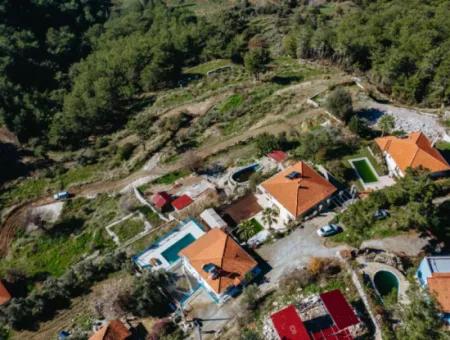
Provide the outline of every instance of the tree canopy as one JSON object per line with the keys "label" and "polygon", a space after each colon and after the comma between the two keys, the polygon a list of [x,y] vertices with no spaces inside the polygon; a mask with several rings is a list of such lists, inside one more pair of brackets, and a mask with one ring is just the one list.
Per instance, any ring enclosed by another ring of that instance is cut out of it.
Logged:
{"label": "tree canopy", "polygon": [[349,69],[365,71],[380,89],[407,103],[420,103],[437,106],[450,103],[450,20],[450,3],[445,0],[407,0],[355,1],[356,5],[348,7],[345,15],[326,15],[315,7],[309,7],[298,14],[296,31],[298,51],[298,56],[305,58],[328,58]]}

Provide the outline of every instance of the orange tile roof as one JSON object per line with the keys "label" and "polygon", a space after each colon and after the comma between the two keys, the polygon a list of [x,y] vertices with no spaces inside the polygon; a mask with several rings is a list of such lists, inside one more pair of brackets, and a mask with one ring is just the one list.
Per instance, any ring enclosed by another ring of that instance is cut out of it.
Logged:
{"label": "orange tile roof", "polygon": [[436,298],[440,306],[442,311],[446,313],[450,313],[450,273],[432,273],[432,276],[428,278],[428,284],[430,291]]}
{"label": "orange tile roof", "polygon": [[[231,285],[238,285],[244,280],[244,276],[256,266],[257,262],[232,238],[226,233],[220,229],[212,229],[180,252],[180,255],[185,256],[193,267],[210,286],[216,293],[221,294]],[[206,264],[212,264],[219,268],[220,272],[218,278],[214,279],[203,269]]]}
{"label": "orange tile roof", "polygon": [[381,150],[387,152],[394,160],[399,168],[404,172],[408,167],[415,168],[421,166],[433,172],[437,172],[450,170],[450,166],[444,158],[431,144],[427,137],[422,132],[413,132],[406,138],[401,138],[393,136],[389,136],[377,138],[375,140]]}
{"label": "orange tile roof", "polygon": [[126,340],[130,338],[132,334],[131,333],[120,320],[111,320],[108,324],[104,326],[91,336],[88,340]]}
{"label": "orange tile roof", "polygon": [[[337,189],[329,182],[304,162],[301,161],[285,169],[262,183],[262,187],[294,216],[297,217],[306,212],[318,204],[332,195]],[[297,178],[289,179],[287,176],[293,172],[297,172],[301,175]]]}
{"label": "orange tile roof", "polygon": [[11,295],[2,282],[0,280],[0,305],[2,305],[10,301],[12,297],[11,296]]}

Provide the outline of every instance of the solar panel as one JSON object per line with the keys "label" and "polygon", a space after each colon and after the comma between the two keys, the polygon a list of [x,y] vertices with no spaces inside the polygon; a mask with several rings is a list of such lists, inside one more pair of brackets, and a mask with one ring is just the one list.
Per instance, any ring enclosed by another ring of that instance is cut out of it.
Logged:
{"label": "solar panel", "polygon": [[299,172],[295,171],[294,171],[290,173],[286,176],[287,178],[293,180],[291,179],[295,179],[301,177],[301,174]]}

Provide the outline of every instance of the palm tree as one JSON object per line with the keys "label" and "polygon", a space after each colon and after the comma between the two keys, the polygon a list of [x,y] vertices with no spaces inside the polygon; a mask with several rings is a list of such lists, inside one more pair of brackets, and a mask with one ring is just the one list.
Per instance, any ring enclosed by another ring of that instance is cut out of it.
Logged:
{"label": "palm tree", "polygon": [[384,136],[385,133],[390,133],[390,132],[395,126],[395,120],[393,116],[388,114],[385,114],[379,119],[378,124],[378,125],[382,132],[382,136]]}
{"label": "palm tree", "polygon": [[238,225],[238,228],[237,233],[241,239],[246,241],[253,236],[254,236],[255,232],[254,231],[255,227],[252,221],[250,220],[246,220],[244,221]]}
{"label": "palm tree", "polygon": [[266,224],[270,227],[268,228],[271,229],[273,224],[278,222],[278,218],[279,212],[272,208],[266,208],[263,210],[263,214],[262,218],[265,224]]}

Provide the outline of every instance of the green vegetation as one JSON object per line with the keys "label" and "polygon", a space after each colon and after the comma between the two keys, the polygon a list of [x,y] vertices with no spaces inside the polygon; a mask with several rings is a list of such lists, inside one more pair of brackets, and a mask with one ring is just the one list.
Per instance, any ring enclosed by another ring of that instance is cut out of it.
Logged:
{"label": "green vegetation", "polygon": [[445,152],[449,152],[450,150],[450,142],[440,141],[436,143],[436,148],[440,150]]}
{"label": "green vegetation", "polygon": [[231,96],[219,106],[218,110],[222,113],[228,113],[236,109],[242,104],[243,100],[243,99],[242,95],[236,94]]}
{"label": "green vegetation", "polygon": [[170,281],[169,273],[162,271],[155,272],[151,271],[145,271],[142,276],[136,277],[130,290],[123,293],[119,298],[119,303],[123,309],[131,312],[135,315],[143,317],[148,316],[161,317],[166,316],[171,312],[171,308],[167,302],[169,294],[166,289]]}
{"label": "green vegetation", "polygon": [[450,15],[449,3],[445,0],[433,0],[426,2],[419,0],[404,1],[400,0],[388,1],[379,0],[375,1],[357,1],[352,7],[335,4],[327,4],[323,6],[301,8],[296,12],[297,24],[292,33],[296,38],[297,56],[305,58],[326,58],[337,61],[345,67],[369,72],[372,81],[376,83],[379,88],[401,100],[411,103],[422,103],[436,106],[450,102],[450,83],[447,77],[450,65],[449,51],[450,23],[444,19]]}
{"label": "green vegetation", "polygon": [[237,231],[237,236],[238,234],[240,240],[244,242],[248,241],[248,240],[259,232],[263,230],[263,228],[258,221],[256,221],[253,217],[252,219],[241,222],[238,226]]}
{"label": "green vegetation", "polygon": [[[430,230],[438,235],[449,232],[444,219],[437,208],[432,203],[432,199],[439,194],[438,186],[429,178],[428,172],[416,171],[409,171],[405,177],[398,180],[395,185],[371,193],[367,199],[358,201],[350,206],[342,213],[338,215],[338,221],[344,225],[344,232],[333,237],[335,242],[345,242],[354,246],[359,246],[364,240],[391,236],[414,229],[420,231]],[[374,213],[380,209],[388,209],[390,216],[383,220],[375,220]]]}
{"label": "green vegetation", "polygon": [[73,167],[65,172],[58,174],[52,172],[48,172],[46,177],[34,178],[27,178],[13,186],[0,192],[0,205],[8,206],[18,202],[22,202],[44,195],[49,192],[51,193],[59,190],[68,189],[74,185],[89,182],[95,179],[99,175],[99,171],[102,167],[101,163],[100,164],[90,165]]}
{"label": "green vegetation", "polygon": [[116,225],[112,228],[113,232],[117,235],[120,241],[123,242],[135,236],[144,230],[144,225],[143,221],[139,218],[133,218],[122,222],[120,224]]}
{"label": "green vegetation", "polygon": [[66,202],[60,220],[53,226],[42,226],[38,232],[30,234],[21,233],[14,242],[7,258],[2,260],[0,264],[0,274],[11,268],[20,269],[29,275],[33,275],[41,273],[59,276],[63,274],[69,266],[75,263],[85,256],[96,250],[104,251],[114,248],[114,244],[104,229],[106,225],[114,220],[120,213],[117,199],[103,195],[93,200],[78,198]]}
{"label": "green vegetation", "polygon": [[187,176],[190,173],[186,170],[178,170],[180,171],[175,171],[162,176],[156,179],[151,183],[156,184],[166,184],[164,185],[172,184],[179,179]]}
{"label": "green vegetation", "polygon": [[236,67],[236,66],[232,64],[230,60],[222,59],[218,59],[203,63],[196,66],[187,68],[183,72],[188,75],[190,74],[194,75],[199,74],[206,76],[209,71],[212,71],[221,68],[225,66],[229,66]]}
{"label": "green vegetation", "polygon": [[159,226],[162,222],[162,221],[159,217],[151,208],[147,206],[142,206],[144,207],[140,207],[139,210],[152,225],[154,227],[155,227]]}
{"label": "green vegetation", "polygon": [[47,278],[40,287],[27,296],[14,298],[7,304],[0,306],[0,323],[8,326],[16,330],[34,330],[38,328],[39,322],[48,320],[49,315],[54,315],[57,311],[70,305],[70,299],[86,293],[93,284],[104,279],[110,274],[121,270],[126,258],[125,253],[118,253],[116,254],[110,254],[91,260],[86,259],[67,271],[64,275],[57,279],[53,278]]}
{"label": "green vegetation", "polygon": [[338,87],[329,94],[327,98],[326,105],[327,109],[334,115],[340,119],[345,122],[349,121],[353,113],[352,97],[351,97],[350,93],[341,87]]}

